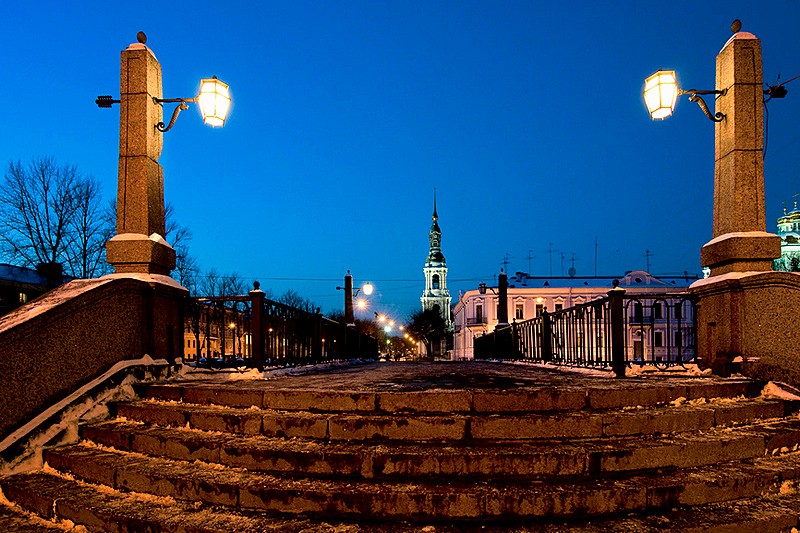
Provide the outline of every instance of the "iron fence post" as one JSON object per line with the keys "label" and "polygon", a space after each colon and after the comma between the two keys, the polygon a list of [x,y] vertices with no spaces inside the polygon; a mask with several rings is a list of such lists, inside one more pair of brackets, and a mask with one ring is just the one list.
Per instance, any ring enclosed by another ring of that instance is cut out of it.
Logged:
{"label": "iron fence post", "polygon": [[256,281],[254,284],[254,290],[250,291],[249,294],[251,301],[251,314],[252,342],[251,348],[253,361],[259,370],[264,370],[264,336],[265,326],[263,312],[265,293],[260,290],[260,283]]}
{"label": "iron fence post", "polygon": [[612,368],[617,378],[625,377],[625,349],[624,345],[625,341],[623,300],[626,290],[619,287],[619,282],[614,280],[612,289],[608,292],[609,300],[609,317],[611,325],[611,346]]}
{"label": "iron fence post", "polygon": [[540,344],[541,348],[541,360],[545,362],[550,362],[552,359],[552,341],[551,318],[550,314],[546,309],[542,311],[541,320],[542,318],[541,327],[542,327]]}

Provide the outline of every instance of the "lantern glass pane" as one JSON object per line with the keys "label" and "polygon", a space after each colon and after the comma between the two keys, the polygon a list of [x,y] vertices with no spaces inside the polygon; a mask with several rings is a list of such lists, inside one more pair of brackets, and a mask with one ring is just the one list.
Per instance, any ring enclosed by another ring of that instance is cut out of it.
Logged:
{"label": "lantern glass pane", "polygon": [[662,119],[668,117],[673,113],[679,90],[678,89],[675,71],[669,71],[659,70],[645,80],[644,98],[647,107],[652,119]]}
{"label": "lantern glass pane", "polygon": [[204,122],[212,127],[223,126],[231,103],[228,86],[216,78],[211,78],[201,80],[201,85],[200,92],[197,99]]}

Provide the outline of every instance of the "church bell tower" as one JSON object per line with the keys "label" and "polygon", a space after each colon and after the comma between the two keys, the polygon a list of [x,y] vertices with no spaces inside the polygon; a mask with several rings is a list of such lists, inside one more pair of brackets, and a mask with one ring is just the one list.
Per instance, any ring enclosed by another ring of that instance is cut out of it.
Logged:
{"label": "church bell tower", "polygon": [[438,217],[436,205],[436,193],[434,189],[434,202],[431,228],[429,233],[430,249],[423,269],[425,277],[425,289],[421,298],[423,310],[438,308],[440,313],[446,324],[447,330],[451,331],[453,326],[451,314],[451,297],[447,287],[447,268],[445,258],[441,250],[441,232],[438,222]]}

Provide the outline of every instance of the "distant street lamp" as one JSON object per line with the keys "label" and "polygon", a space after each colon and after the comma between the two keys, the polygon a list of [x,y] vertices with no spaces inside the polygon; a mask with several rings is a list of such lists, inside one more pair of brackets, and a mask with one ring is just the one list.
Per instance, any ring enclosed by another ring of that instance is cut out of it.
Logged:
{"label": "distant street lamp", "polygon": [[[344,287],[337,286],[335,290],[344,290],[344,296],[345,325],[351,326],[355,325],[353,309],[353,298],[357,297],[360,292],[369,297],[374,291],[374,287],[371,283],[367,282],[359,288],[353,288],[353,279],[349,269],[344,278]],[[360,299],[357,304],[359,309],[362,310],[366,308],[367,303],[364,299]]]}
{"label": "distant street lamp", "polygon": [[478,290],[481,295],[485,295],[487,290],[489,290],[498,297],[498,324],[508,324],[508,315],[507,290],[508,286],[507,275],[502,268],[498,278],[498,288],[496,291],[493,287],[489,287],[483,282],[479,283]]}

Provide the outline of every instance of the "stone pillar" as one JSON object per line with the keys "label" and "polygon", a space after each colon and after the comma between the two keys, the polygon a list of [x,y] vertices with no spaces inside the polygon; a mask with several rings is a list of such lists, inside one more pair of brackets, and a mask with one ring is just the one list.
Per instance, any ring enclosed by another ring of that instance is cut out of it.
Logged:
{"label": "stone pillar", "polygon": [[717,57],[716,66],[717,90],[727,91],[717,98],[716,111],[724,114],[725,118],[715,125],[715,168],[713,226],[713,238],[701,249],[701,265],[710,267],[712,277],[732,272],[772,271],[772,260],[780,256],[780,240],[778,236],[766,232],[763,157],[763,92],[762,63],[760,41],[750,32],[736,32],[725,45]]}
{"label": "stone pillar", "polygon": [[153,52],[144,44],[145,38],[140,33],[140,42],[133,43],[121,53],[120,102],[120,139],[117,202],[117,234],[107,242],[107,261],[114,266],[115,273],[139,273],[168,275],[175,266],[175,252],[165,239],[163,170],[158,161],[162,148],[162,134],[155,127],[162,119],[162,106],[153,99],[162,97],[161,67]]}
{"label": "stone pillar", "polygon": [[353,279],[349,269],[344,279],[344,302],[345,324],[347,326],[355,326],[353,303]]}
{"label": "stone pillar", "polygon": [[611,365],[616,377],[619,378],[625,377],[626,373],[626,367],[625,354],[626,330],[624,312],[624,297],[626,290],[619,287],[619,280],[613,280],[613,287],[608,293],[609,301],[608,318],[611,328]]}
{"label": "stone pillar", "polygon": [[508,325],[508,298],[507,294],[508,284],[507,275],[502,269],[498,279],[498,325]]}
{"label": "stone pillar", "polygon": [[[711,367],[716,373],[725,375],[733,371],[741,370],[772,379],[787,379],[786,371],[799,376],[800,360],[796,354],[796,317],[800,311],[800,274],[772,271],[772,260],[780,256],[780,238],[766,231],[766,214],[764,197],[763,144],[763,91],[760,41],[753,34],[739,31],[731,37],[717,57],[717,90],[727,91],[717,98],[717,110],[726,116],[716,126],[713,237],[701,250],[701,264],[711,268],[711,277],[693,283],[690,289],[699,299],[697,314],[698,361],[701,367]],[[778,374],[771,370],[765,375],[763,368],[779,369]]]}

